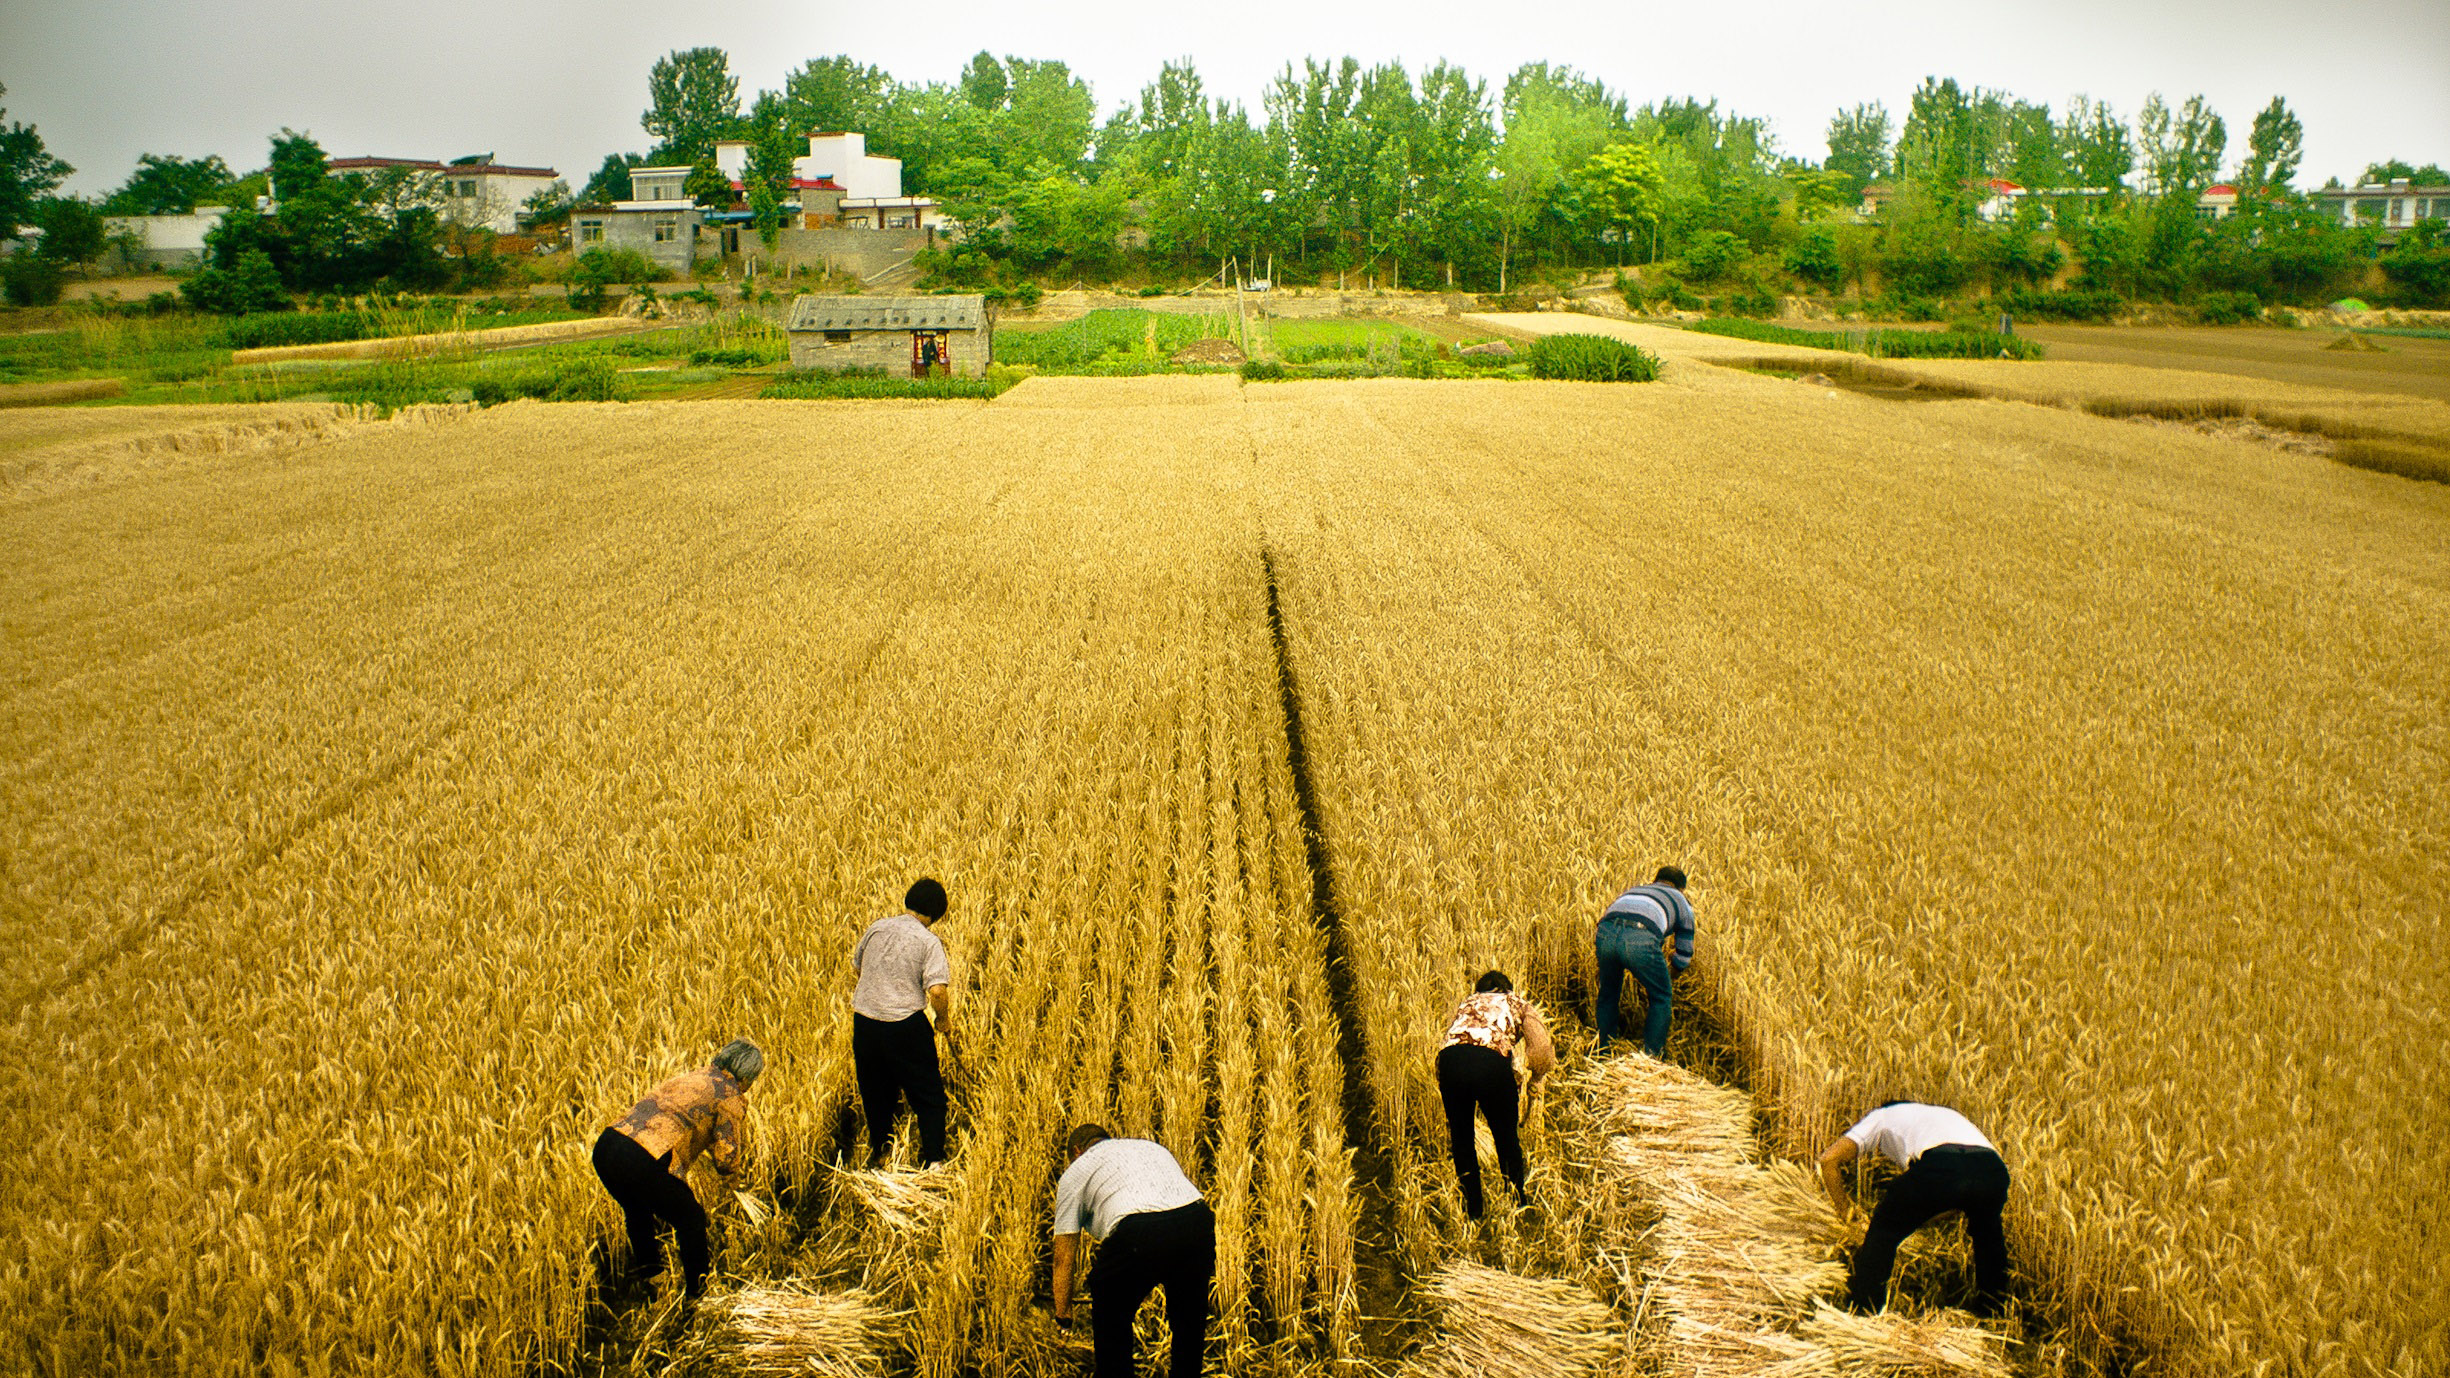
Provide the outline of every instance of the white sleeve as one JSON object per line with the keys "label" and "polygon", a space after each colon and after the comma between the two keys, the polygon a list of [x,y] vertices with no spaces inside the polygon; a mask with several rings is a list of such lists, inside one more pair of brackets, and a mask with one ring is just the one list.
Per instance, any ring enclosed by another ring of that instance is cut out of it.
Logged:
{"label": "white sleeve", "polygon": [[1053,1213],[1053,1235],[1060,1236],[1082,1233],[1088,1223],[1083,1199],[1086,1176],[1082,1163],[1075,1161],[1062,1175],[1058,1182]]}

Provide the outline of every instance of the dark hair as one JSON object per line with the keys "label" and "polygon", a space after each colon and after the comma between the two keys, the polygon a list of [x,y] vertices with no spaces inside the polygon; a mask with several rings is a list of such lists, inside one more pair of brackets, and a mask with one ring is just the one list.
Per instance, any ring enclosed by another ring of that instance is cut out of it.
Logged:
{"label": "dark hair", "polygon": [[1877,1108],[1884,1109],[1904,1104],[1914,1104],[1919,1103],[1905,1098],[1883,1100]]}
{"label": "dark hair", "polygon": [[1491,970],[1482,975],[1475,984],[1475,993],[1502,992],[1512,992],[1513,986],[1511,980],[1501,971]]}
{"label": "dark hair", "polygon": [[1686,888],[1687,878],[1685,872],[1680,868],[1672,865],[1660,867],[1653,882],[1667,884],[1680,891]]}
{"label": "dark hair", "polygon": [[905,905],[907,909],[932,921],[943,917],[948,907],[946,892],[941,884],[932,878],[922,878],[911,885],[905,896]]}
{"label": "dark hair", "polygon": [[1092,1123],[1084,1123],[1074,1129],[1068,1137],[1067,1144],[1069,1151],[1076,1155],[1099,1143],[1111,1139],[1112,1135],[1103,1126]]}

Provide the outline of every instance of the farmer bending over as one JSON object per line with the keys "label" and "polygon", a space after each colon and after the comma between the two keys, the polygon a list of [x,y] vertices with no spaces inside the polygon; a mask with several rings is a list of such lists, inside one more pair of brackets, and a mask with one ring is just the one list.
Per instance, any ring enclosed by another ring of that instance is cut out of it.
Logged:
{"label": "farmer bending over", "polygon": [[1520,1105],[1511,1055],[1518,1040],[1526,1052],[1532,1094],[1556,1064],[1553,1044],[1536,1010],[1512,992],[1511,980],[1499,971],[1485,973],[1453,1014],[1435,1066],[1449,1130],[1452,1156],[1469,1217],[1480,1219],[1484,1201],[1474,1125],[1475,1110],[1488,1120],[1502,1169],[1520,1201],[1525,1199],[1527,1169],[1519,1139]]}
{"label": "farmer bending over", "polygon": [[[934,1039],[941,1034],[950,1050],[952,1033],[949,1005],[950,958],[932,928],[948,911],[947,895],[939,882],[923,877],[907,889],[904,911],[875,921],[862,933],[851,955],[858,980],[853,994],[852,1048],[856,1078],[867,1123],[871,1167],[883,1167],[895,1121],[906,1096],[918,1122],[922,1162],[931,1166],[946,1159],[946,1095]],[[926,1014],[931,1007],[936,1017],[932,1029]]]}
{"label": "farmer bending over", "polygon": [[1670,959],[1663,944],[1673,937],[1673,970],[1681,972],[1692,964],[1696,921],[1684,893],[1687,878],[1681,868],[1661,867],[1652,883],[1630,888],[1614,900],[1598,922],[1595,940],[1598,975],[1597,1052],[1604,1054],[1619,1032],[1618,1006],[1625,974],[1630,972],[1648,993],[1648,1008],[1643,1040],[1644,1049],[1652,1058],[1663,1056],[1672,1014]]}
{"label": "farmer bending over", "polygon": [[1082,1232],[1101,1242],[1089,1273],[1096,1378],[1133,1378],[1134,1322],[1138,1309],[1154,1288],[1163,1285],[1172,1337],[1170,1378],[1199,1378],[1215,1262],[1215,1217],[1206,1202],[1167,1149],[1151,1140],[1115,1139],[1101,1125],[1083,1124],[1068,1137],[1069,1166],[1058,1181],[1053,1216],[1053,1307],[1058,1324],[1070,1325],[1074,1275]]}
{"label": "farmer bending over", "polygon": [[729,1178],[739,1164],[746,1092],[763,1070],[763,1055],[752,1043],[737,1039],[721,1049],[707,1067],[671,1078],[657,1086],[620,1121],[602,1131],[593,1150],[593,1163],[603,1185],[624,1212],[630,1249],[625,1286],[642,1285],[663,1272],[663,1254],[657,1221],[670,1226],[677,1238],[688,1298],[701,1296],[709,1264],[706,1215],[686,1179],[691,1163],[703,1152],[721,1176]]}
{"label": "farmer bending over", "polygon": [[1863,1242],[1854,1255],[1848,1304],[1859,1313],[1882,1310],[1897,1249],[1905,1238],[1947,1211],[1962,1211],[1976,1258],[1976,1315],[1997,1315],[2006,1292],[2007,1260],[2001,1217],[2010,1182],[2008,1169],[1990,1141],[1959,1112],[1933,1105],[1891,1100],[1865,1116],[1824,1150],[1818,1163],[1823,1184],[1841,1219],[1850,1219],[1854,1208],[1841,1183],[1840,1168],[1866,1154],[1903,1166],[1905,1172],[1889,1185],[1871,1216]]}

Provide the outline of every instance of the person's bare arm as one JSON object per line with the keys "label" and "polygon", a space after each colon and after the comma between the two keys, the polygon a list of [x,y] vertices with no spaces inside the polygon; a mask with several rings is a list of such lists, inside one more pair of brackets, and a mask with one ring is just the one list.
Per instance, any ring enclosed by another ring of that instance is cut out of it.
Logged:
{"label": "person's bare arm", "polygon": [[1053,1314],[1059,1322],[1069,1322],[1071,1318],[1071,1300],[1080,1233],[1058,1234],[1053,1239]]}
{"label": "person's bare arm", "polygon": [[1845,1190],[1840,1169],[1858,1158],[1859,1149],[1852,1139],[1842,1136],[1832,1141],[1819,1158],[1819,1172],[1823,1187],[1841,1221],[1850,1220],[1854,1209],[1852,1200]]}
{"label": "person's bare arm", "polygon": [[1524,1006],[1524,1025],[1522,1039],[1525,1051],[1531,1087],[1535,1090],[1557,1065],[1554,1043],[1538,1013],[1526,1002]]}
{"label": "person's bare arm", "polygon": [[949,1038],[952,1032],[949,997],[949,986],[941,984],[928,987],[927,997],[934,1016],[934,1024],[936,1032]]}

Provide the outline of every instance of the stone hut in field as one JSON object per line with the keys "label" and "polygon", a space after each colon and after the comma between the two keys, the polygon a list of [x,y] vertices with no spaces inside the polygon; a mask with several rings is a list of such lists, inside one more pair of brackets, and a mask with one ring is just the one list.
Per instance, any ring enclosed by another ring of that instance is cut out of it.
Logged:
{"label": "stone hut in field", "polygon": [[939,368],[955,376],[974,377],[983,374],[990,359],[992,324],[982,295],[946,295],[888,297],[803,295],[796,299],[786,326],[793,369],[835,371],[880,368],[892,376],[925,377]]}

